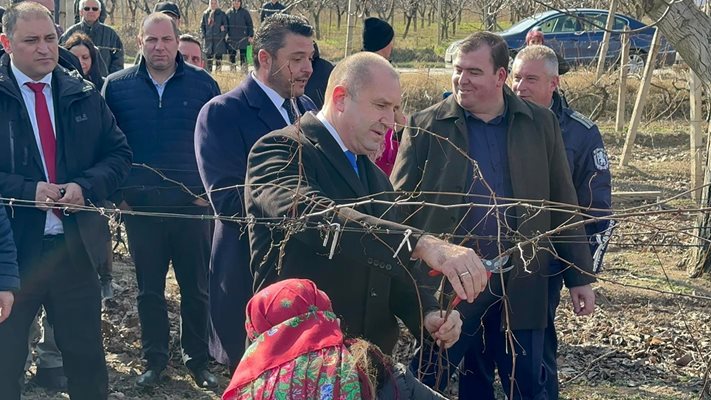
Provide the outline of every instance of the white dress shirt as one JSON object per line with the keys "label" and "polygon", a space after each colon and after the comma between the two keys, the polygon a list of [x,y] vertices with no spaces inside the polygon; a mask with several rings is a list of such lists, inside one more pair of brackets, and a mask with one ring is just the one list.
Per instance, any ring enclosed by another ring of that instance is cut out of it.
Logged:
{"label": "white dress shirt", "polygon": [[[45,177],[48,176],[44,154],[41,143],[37,119],[35,112],[35,93],[25,83],[44,83],[43,95],[45,96],[54,134],[56,139],[56,129],[53,100],[51,87],[52,73],[48,74],[38,81],[33,80],[19,70],[11,60],[11,69],[20,89],[29,117],[35,137],[35,141],[40,155]],[[55,235],[63,233],[63,226],[61,220],[49,209],[45,222],[44,235]]]}
{"label": "white dress shirt", "polygon": [[281,96],[280,94],[259,80],[253,72],[252,77],[273,103],[284,119],[287,125],[291,125],[290,119],[286,110],[283,106],[283,104],[286,99]]}
{"label": "white dress shirt", "polygon": [[343,152],[345,152],[349,150],[345,145],[339,134],[333,126],[327,120],[321,110],[316,116],[334,138],[339,145]]}

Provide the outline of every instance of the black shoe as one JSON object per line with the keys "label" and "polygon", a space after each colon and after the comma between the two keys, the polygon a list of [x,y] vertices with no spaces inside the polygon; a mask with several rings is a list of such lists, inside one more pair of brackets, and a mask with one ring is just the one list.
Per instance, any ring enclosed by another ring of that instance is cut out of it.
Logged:
{"label": "black shoe", "polygon": [[147,369],[144,373],[137,378],[136,383],[137,386],[147,388],[156,386],[160,382],[161,376],[163,369]]}
{"label": "black shoe", "polygon": [[212,389],[217,388],[218,384],[217,378],[209,371],[206,369],[200,369],[195,371],[191,370],[190,372],[195,382],[199,387],[204,388]]}
{"label": "black shoe", "polygon": [[47,389],[57,391],[67,391],[67,379],[64,374],[63,367],[58,367],[54,368],[38,368],[36,374],[32,380],[32,383],[37,386]]}

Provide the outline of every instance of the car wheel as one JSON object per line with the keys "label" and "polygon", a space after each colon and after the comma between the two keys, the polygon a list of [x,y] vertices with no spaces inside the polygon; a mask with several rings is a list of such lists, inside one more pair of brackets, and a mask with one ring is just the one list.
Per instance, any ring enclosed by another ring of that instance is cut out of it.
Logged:
{"label": "car wheel", "polygon": [[636,49],[631,49],[630,52],[628,64],[628,74],[638,75],[643,73],[647,59],[647,53],[642,50]]}

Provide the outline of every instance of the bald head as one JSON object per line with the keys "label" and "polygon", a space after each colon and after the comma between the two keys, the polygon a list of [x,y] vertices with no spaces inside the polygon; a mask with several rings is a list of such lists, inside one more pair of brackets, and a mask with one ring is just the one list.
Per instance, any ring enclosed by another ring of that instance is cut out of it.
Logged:
{"label": "bald head", "polygon": [[338,63],[332,72],[329,78],[325,94],[325,99],[324,108],[331,103],[335,88],[339,86],[345,87],[350,96],[357,97],[359,91],[373,82],[373,76],[379,76],[383,74],[387,77],[391,78],[399,83],[399,74],[386,59],[376,53],[366,52],[361,52],[350,56]]}

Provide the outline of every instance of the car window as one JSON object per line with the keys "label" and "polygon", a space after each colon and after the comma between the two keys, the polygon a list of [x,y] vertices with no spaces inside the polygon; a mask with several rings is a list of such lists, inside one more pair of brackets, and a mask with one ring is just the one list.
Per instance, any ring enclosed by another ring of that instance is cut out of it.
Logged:
{"label": "car window", "polygon": [[[596,14],[586,14],[582,21],[583,30],[589,32],[603,31],[607,23],[607,13],[600,13]],[[616,16],[613,26],[613,30],[622,31],[627,23],[625,19],[619,16]]]}
{"label": "car window", "polygon": [[540,25],[542,33],[558,33],[575,32],[579,30],[579,25],[577,17],[573,16],[564,15],[549,20]]}

